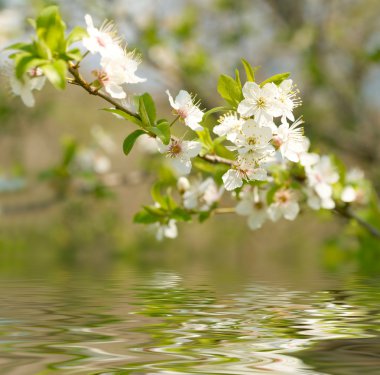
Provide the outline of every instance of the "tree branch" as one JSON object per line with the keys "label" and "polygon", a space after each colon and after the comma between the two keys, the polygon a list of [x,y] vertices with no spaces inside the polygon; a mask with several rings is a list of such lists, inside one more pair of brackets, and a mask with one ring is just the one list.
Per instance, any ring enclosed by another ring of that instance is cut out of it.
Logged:
{"label": "tree branch", "polygon": [[360,217],[349,209],[348,207],[336,207],[335,212],[348,219],[354,220],[356,222],[365,229],[374,237],[378,239],[380,239],[380,231],[372,225],[364,220],[364,219]]}

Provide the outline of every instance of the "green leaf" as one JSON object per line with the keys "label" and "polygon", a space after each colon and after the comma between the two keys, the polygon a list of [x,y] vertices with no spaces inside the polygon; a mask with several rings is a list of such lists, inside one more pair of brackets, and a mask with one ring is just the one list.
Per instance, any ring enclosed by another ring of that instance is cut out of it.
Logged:
{"label": "green leaf", "polygon": [[136,223],[147,224],[155,223],[155,222],[159,221],[159,217],[156,216],[150,213],[145,210],[138,212],[134,217],[133,221]]}
{"label": "green leaf", "polygon": [[64,151],[62,161],[62,166],[65,167],[69,166],[70,164],[73,160],[76,154],[77,148],[77,143],[72,139],[66,139],[64,142]]}
{"label": "green leaf", "polygon": [[167,211],[161,207],[151,206],[144,206],[144,209],[150,214],[154,216],[163,217],[167,216]]}
{"label": "green leaf", "polygon": [[211,213],[211,211],[203,211],[199,213],[198,219],[200,223],[202,223],[210,217]]}
{"label": "green leaf", "polygon": [[191,221],[192,218],[190,213],[186,210],[180,207],[176,207],[172,212],[171,217],[176,220],[179,221]]}
{"label": "green leaf", "polygon": [[236,108],[237,106],[243,98],[242,92],[240,87],[238,83],[231,77],[226,75],[221,75],[219,79],[217,89],[222,98],[226,100],[233,108]]}
{"label": "green leaf", "polygon": [[260,68],[258,67],[252,67],[250,63],[244,59],[241,59],[243,65],[246,73],[247,81],[255,82],[255,72]]}
{"label": "green leaf", "polygon": [[84,28],[77,26],[72,29],[72,30],[69,34],[66,40],[67,47],[76,42],[80,41],[84,38],[88,36],[88,35],[87,31]]}
{"label": "green leaf", "polygon": [[212,114],[220,112],[224,112],[229,110],[228,108],[221,106],[220,106],[211,109],[204,113],[202,122],[209,116]]}
{"label": "green leaf", "polygon": [[163,196],[162,195],[161,191],[162,185],[160,182],[154,183],[151,189],[151,195],[154,201],[158,203],[162,208],[167,209],[167,203]]}
{"label": "green leaf", "polygon": [[34,57],[33,55],[27,54],[21,54],[18,56],[16,56],[15,63],[15,72],[16,76],[18,79],[22,79],[22,78],[26,72],[27,72],[31,69],[43,65],[41,64],[46,64],[46,60]]}
{"label": "green leaf", "polygon": [[240,77],[240,74],[238,69],[235,69],[235,80],[239,86],[241,89],[242,87],[241,81]]}
{"label": "green leaf", "polygon": [[199,131],[196,132],[204,148],[203,153],[206,153],[213,152],[214,144],[210,134],[210,132],[208,128],[203,128],[203,130]]}
{"label": "green leaf", "polygon": [[285,79],[289,78],[290,74],[289,72],[285,72],[287,73],[283,73],[277,74],[267,79],[260,84],[261,87],[268,83],[273,83],[277,85],[281,84]]}
{"label": "green leaf", "polygon": [[30,53],[33,53],[34,50],[33,45],[26,43],[15,43],[13,44],[8,46],[3,50],[18,50]]}
{"label": "green leaf", "polygon": [[170,129],[170,125],[167,121],[163,121],[159,123],[158,122],[157,126],[150,129],[163,143],[164,145],[168,145],[170,142],[171,136]]}
{"label": "green leaf", "polygon": [[141,135],[146,134],[146,132],[142,130],[138,129],[130,134],[125,139],[123,143],[123,150],[125,155],[128,155],[132,149],[136,141]]}
{"label": "green leaf", "polygon": [[57,60],[49,64],[43,65],[42,64],[41,68],[48,79],[53,85],[55,87],[58,89],[64,89],[66,85],[67,65],[67,63],[63,60]]}
{"label": "green leaf", "polygon": [[61,18],[58,7],[56,6],[49,6],[41,11],[41,12],[36,20],[37,36],[47,44],[51,51],[56,52],[64,52],[66,48],[65,37],[64,33],[66,28],[65,24]]}
{"label": "green leaf", "polygon": [[81,50],[77,48],[76,48],[68,51],[65,55],[66,60],[70,61],[71,60],[77,61],[81,61],[83,57]]}
{"label": "green leaf", "polygon": [[124,118],[125,119],[141,127],[142,126],[142,122],[138,118],[127,113],[121,110],[113,108],[105,108],[101,110],[103,110],[107,112],[113,113]]}
{"label": "green leaf", "polygon": [[154,102],[152,98],[149,93],[145,93],[139,97],[139,113],[141,117],[141,119],[144,125],[153,127],[155,122],[156,114],[156,110]]}

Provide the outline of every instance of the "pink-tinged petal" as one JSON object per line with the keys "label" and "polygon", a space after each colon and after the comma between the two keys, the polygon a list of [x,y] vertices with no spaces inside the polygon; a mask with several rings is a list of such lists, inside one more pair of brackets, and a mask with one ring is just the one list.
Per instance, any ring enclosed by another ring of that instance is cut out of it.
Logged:
{"label": "pink-tinged petal", "polygon": [[242,186],[243,185],[243,181],[238,171],[237,170],[229,169],[222,177],[222,179],[225,187],[227,191],[231,191]]}
{"label": "pink-tinged petal", "polygon": [[176,96],[175,101],[179,107],[183,107],[188,105],[189,103],[192,104],[192,100],[191,96],[188,92],[184,90],[180,90],[179,94]]}

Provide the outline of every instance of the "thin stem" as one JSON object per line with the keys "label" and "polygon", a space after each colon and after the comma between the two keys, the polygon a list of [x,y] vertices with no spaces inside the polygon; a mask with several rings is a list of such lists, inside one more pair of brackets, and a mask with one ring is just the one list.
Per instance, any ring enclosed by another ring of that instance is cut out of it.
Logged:
{"label": "thin stem", "polygon": [[73,83],[78,85],[85,89],[89,94],[100,97],[114,106],[115,108],[120,110],[140,120],[140,116],[137,114],[132,112],[111,98],[106,95],[105,95],[99,91],[100,90],[94,88],[89,84],[84,79],[79,72],[76,66],[70,63],[69,68],[69,72],[72,74],[74,78],[74,82],[69,81],[69,83]]}
{"label": "thin stem", "polygon": [[[69,72],[73,75],[74,79],[69,79],[68,82],[72,84],[81,86],[90,94],[100,97],[118,109],[140,120],[141,120],[140,116],[136,113],[132,112],[111,98],[95,89],[88,83],[85,80],[78,71],[78,65],[69,64]],[[345,217],[354,220],[365,229],[373,236],[380,239],[380,231],[352,212],[346,208],[338,208],[334,211]],[[212,154],[207,154],[199,157],[213,164],[224,164],[232,167],[236,165],[235,161]],[[214,211],[216,213],[231,213],[236,211],[232,208],[219,208]],[[170,125],[170,127],[178,120],[180,116],[177,116]],[[173,137],[171,138],[175,140],[177,138]],[[154,137],[157,135],[150,134]]]}
{"label": "thin stem", "polygon": [[365,229],[374,237],[378,239],[380,239],[380,230],[375,227],[353,212],[347,207],[336,207],[335,212],[348,219],[352,219]]}
{"label": "thin stem", "polygon": [[177,116],[176,117],[169,125],[169,127],[173,127],[171,126],[174,125],[176,121],[177,122],[179,120],[180,116],[179,115]]}
{"label": "thin stem", "polygon": [[215,214],[226,214],[235,213],[236,211],[234,207],[227,207],[223,208],[216,208],[214,211]]}

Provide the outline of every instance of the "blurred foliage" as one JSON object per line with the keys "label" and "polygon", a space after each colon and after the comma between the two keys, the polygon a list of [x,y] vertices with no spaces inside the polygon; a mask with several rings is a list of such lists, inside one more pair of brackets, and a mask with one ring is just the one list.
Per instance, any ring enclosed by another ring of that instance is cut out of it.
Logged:
{"label": "blurred foliage", "polygon": [[[19,12],[23,18],[34,15],[46,4],[59,4],[64,14],[72,23],[83,22],[83,15],[88,12],[100,19],[107,17],[115,20],[131,45],[144,55],[145,68],[152,78],[150,80],[160,93],[168,86],[185,89],[198,94],[205,106],[220,105],[220,101],[214,94],[218,76],[222,71],[233,75],[233,68],[239,65],[238,59],[242,56],[255,65],[264,65],[259,78],[272,75],[276,71],[290,71],[299,86],[303,100],[302,109],[306,123],[306,132],[320,149],[338,151],[339,156],[349,165],[358,165],[365,169],[379,192],[380,188],[380,154],[378,144],[380,140],[380,26],[378,20],[380,4],[377,0],[354,1],[350,0],[259,0],[159,1],[147,0],[136,2],[132,0],[92,1],[81,0],[74,3],[61,1],[11,1],[1,0],[0,14],[9,9]],[[17,102],[6,99],[6,85],[2,85],[0,93],[0,128],[3,136],[2,168],[10,169],[14,163],[30,166],[30,146],[33,133],[48,128],[47,134],[39,134],[45,149],[35,150],[43,160],[59,159],[58,138],[68,132],[81,139],[88,130],[82,122],[104,120],[100,117],[71,112],[77,98],[68,96],[60,102],[54,100],[54,94],[38,97],[43,104],[32,110],[26,110]],[[330,267],[336,267],[351,254],[365,267],[376,267],[378,243],[363,232],[355,241],[351,238],[331,238],[326,245],[328,256],[325,263]],[[6,38],[10,43],[15,38],[22,37],[28,29],[27,24],[18,25],[16,29],[7,31]],[[80,215],[71,215],[65,211],[73,225],[83,220],[83,232],[88,222]],[[377,226],[380,222],[378,212],[371,218],[363,211],[364,217]],[[89,238],[98,238],[97,228],[90,226],[87,231]],[[140,165],[146,164],[155,173],[154,161],[141,158]],[[122,170],[126,167],[121,151],[116,162]],[[37,242],[38,235],[25,232],[27,238]],[[83,246],[79,235],[72,238]],[[49,231],[55,231],[53,223]],[[115,129],[115,134],[120,135],[120,131]],[[343,255],[342,249],[349,249]],[[1,37],[2,45],[7,44]]]}

